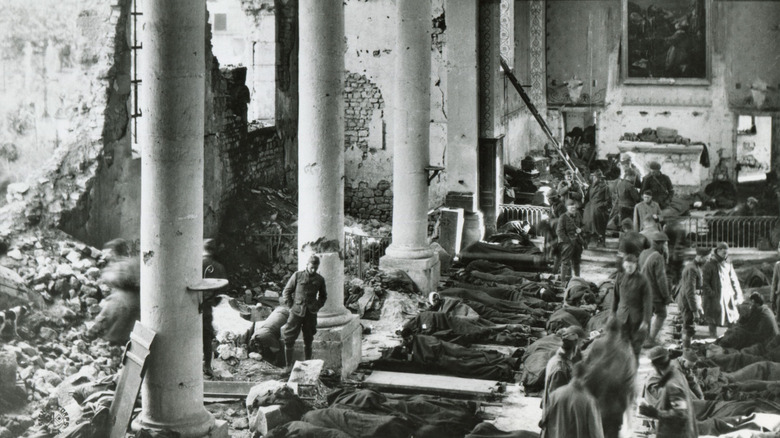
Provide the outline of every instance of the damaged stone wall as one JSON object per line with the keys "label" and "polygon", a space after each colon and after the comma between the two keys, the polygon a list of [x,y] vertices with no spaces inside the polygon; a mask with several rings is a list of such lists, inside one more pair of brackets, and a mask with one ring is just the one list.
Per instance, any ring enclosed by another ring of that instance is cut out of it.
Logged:
{"label": "damaged stone wall", "polygon": [[276,113],[275,121],[278,135],[284,150],[284,162],[287,186],[293,190],[297,189],[298,155],[298,83],[298,0],[274,0],[274,8],[276,20],[276,91],[275,95]]}
{"label": "damaged stone wall", "polygon": [[[80,1],[74,8],[78,18],[72,21],[73,26],[63,26],[60,30],[64,40],[75,42],[71,49],[79,62],[71,67],[78,70],[79,78],[75,80],[81,89],[77,90],[66,87],[60,90],[62,108],[56,112],[66,119],[68,134],[61,138],[56,149],[47,155],[39,157],[37,167],[30,169],[30,188],[12,200],[3,213],[4,225],[12,224],[17,229],[32,225],[60,226],[80,237],[85,236],[83,225],[89,218],[93,200],[87,195],[93,188],[98,170],[122,161],[125,144],[129,154],[129,133],[127,100],[130,90],[130,59],[126,31],[130,0],[102,1]],[[68,80],[69,71],[64,69],[60,72],[51,72],[53,82]],[[120,209],[105,213],[116,218],[125,216]],[[68,11],[52,10],[51,14],[63,14],[60,19],[67,20]],[[113,177],[119,179],[125,171],[118,167]]]}
{"label": "damaged stone wall", "polygon": [[352,216],[364,219],[375,219],[387,223],[392,222],[392,205],[393,199],[392,184],[386,180],[381,180],[374,185],[369,185],[369,183],[364,181],[359,182],[355,188],[348,182],[345,187],[345,210],[349,211]]}
{"label": "damaged stone wall", "polygon": [[[89,61],[79,66],[85,88],[74,107],[67,109],[70,134],[55,151],[47,165],[40,165],[41,172],[30,187],[14,187],[12,202],[0,211],[0,222],[6,227],[20,230],[27,226],[39,225],[57,227],[94,247],[116,237],[137,240],[140,230],[140,159],[134,157],[130,130],[131,56],[128,36],[130,0],[117,0],[107,5],[96,0],[80,3],[86,9],[79,13],[79,57]],[[216,234],[227,202],[233,193],[260,185],[278,187],[284,184],[283,150],[277,136],[264,130],[248,132],[247,117],[248,90],[245,85],[246,69],[222,69],[208,51],[204,68],[206,74],[204,160],[204,232],[207,236]],[[210,34],[207,30],[205,45],[210,48]],[[1,234],[10,234],[5,228]]]}
{"label": "damaged stone wall", "polygon": [[[394,0],[371,1],[347,0],[345,4],[345,28],[347,48],[345,55],[345,212],[355,217],[388,221],[392,220],[392,155],[393,133],[392,95],[394,88],[396,9]],[[446,158],[446,76],[442,50],[446,42],[446,17],[442,0],[434,0],[431,20],[432,32],[431,54],[432,60],[431,85],[430,165],[444,166]],[[441,205],[446,193],[446,173],[431,182],[430,207]]]}

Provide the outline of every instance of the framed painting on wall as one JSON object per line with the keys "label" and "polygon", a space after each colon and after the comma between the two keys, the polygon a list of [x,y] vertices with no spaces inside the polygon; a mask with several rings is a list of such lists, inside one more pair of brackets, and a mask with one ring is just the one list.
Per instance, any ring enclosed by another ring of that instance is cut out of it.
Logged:
{"label": "framed painting on wall", "polygon": [[710,7],[709,0],[622,0],[622,17],[621,76],[624,84],[631,84],[707,85],[710,81]]}

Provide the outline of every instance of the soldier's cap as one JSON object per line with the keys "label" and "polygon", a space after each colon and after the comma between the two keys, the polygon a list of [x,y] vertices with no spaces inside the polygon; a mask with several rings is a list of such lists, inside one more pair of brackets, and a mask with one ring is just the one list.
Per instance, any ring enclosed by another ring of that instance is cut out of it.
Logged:
{"label": "soldier's cap", "polygon": [[664,361],[669,361],[669,354],[666,348],[661,346],[657,346],[648,351],[648,357],[651,362]]}
{"label": "soldier's cap", "polygon": [[753,301],[758,305],[760,306],[764,304],[764,300],[763,296],[757,291],[755,291],[750,294],[749,299],[749,300]]}
{"label": "soldier's cap", "polygon": [[580,327],[576,326],[570,326],[560,331],[560,337],[565,340],[572,340],[583,339],[585,338],[585,334],[584,330]]}
{"label": "soldier's cap", "polygon": [[600,177],[598,178],[604,178],[604,175],[600,168],[591,173],[592,176]]}
{"label": "soldier's cap", "polygon": [[636,255],[634,254],[627,254],[623,259],[624,262],[638,263],[638,259]]}
{"label": "soldier's cap", "polygon": [[435,299],[440,297],[439,293],[434,291],[429,294],[428,299],[429,304],[434,304]]}
{"label": "soldier's cap", "polygon": [[753,203],[758,204],[758,202],[759,202],[757,198],[751,196],[747,198],[747,203]]}
{"label": "soldier's cap", "polygon": [[661,169],[661,165],[657,162],[655,161],[651,161],[653,162],[649,162],[648,165],[649,169],[654,170],[659,170]]}
{"label": "soldier's cap", "polygon": [[573,205],[579,205],[579,203],[577,200],[569,198],[569,199],[566,200],[565,204],[566,206]]}
{"label": "soldier's cap", "polygon": [[558,197],[558,193],[557,192],[555,189],[550,189],[547,193],[547,197],[550,198]]}
{"label": "soldier's cap", "polygon": [[308,263],[317,266],[320,264],[320,258],[316,255],[311,255],[308,260]]}
{"label": "soldier's cap", "polygon": [[722,242],[718,243],[715,249],[718,250],[728,250],[729,248],[728,244],[725,242]]}
{"label": "soldier's cap", "polygon": [[668,237],[665,232],[659,231],[655,231],[649,236],[651,240],[655,242],[659,242],[668,241]]}
{"label": "soldier's cap", "polygon": [[699,256],[703,257],[709,255],[711,249],[707,247],[697,247],[696,250],[696,254]]}
{"label": "soldier's cap", "polygon": [[624,227],[632,227],[633,225],[633,221],[629,218],[624,218],[621,222],[621,226]]}

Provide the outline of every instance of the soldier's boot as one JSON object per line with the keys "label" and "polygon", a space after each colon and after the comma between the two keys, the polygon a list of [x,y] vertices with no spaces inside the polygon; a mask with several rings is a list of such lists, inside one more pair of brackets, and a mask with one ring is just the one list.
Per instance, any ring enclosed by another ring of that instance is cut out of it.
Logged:
{"label": "soldier's boot", "polygon": [[691,335],[683,331],[682,336],[682,345],[683,351],[690,349],[691,345]]}
{"label": "soldier's boot", "polygon": [[285,366],[286,366],[285,370],[288,374],[289,373],[291,372],[294,364],[294,358],[293,360],[294,352],[294,346],[291,346],[285,345],[284,349],[285,359]]}
{"label": "soldier's boot", "polygon": [[310,345],[306,346],[304,346],[304,356],[307,361],[312,359],[312,346]]}
{"label": "soldier's boot", "polygon": [[560,280],[563,288],[565,288],[567,285],[571,270],[571,267],[570,262],[563,262],[561,263],[560,274]]}
{"label": "soldier's boot", "polygon": [[580,275],[580,263],[573,263],[572,265],[573,267],[574,275],[579,277]]}
{"label": "soldier's boot", "polygon": [[658,342],[658,336],[662,328],[666,318],[659,318],[657,315],[652,321],[648,340],[654,345]]}

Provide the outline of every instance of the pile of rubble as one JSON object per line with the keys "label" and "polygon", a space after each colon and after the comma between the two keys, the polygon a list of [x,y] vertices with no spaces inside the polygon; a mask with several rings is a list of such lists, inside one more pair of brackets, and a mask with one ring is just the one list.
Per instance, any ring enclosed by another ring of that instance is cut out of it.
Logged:
{"label": "pile of rubble", "polygon": [[[73,240],[63,233],[53,230],[37,230],[22,233],[10,239],[7,252],[0,257],[0,264],[15,272],[18,276],[10,275],[6,269],[0,293],[5,304],[3,327],[0,333],[3,342],[0,348],[0,390],[0,413],[14,412],[0,416],[0,436],[18,436],[36,422],[45,422],[46,413],[58,405],[58,388],[71,376],[82,376],[95,381],[116,374],[121,356],[121,348],[100,340],[86,342],[84,335],[91,324],[90,319],[100,312],[100,302],[111,293],[111,288],[100,281],[101,268],[107,263],[104,254],[98,249]],[[18,306],[8,310],[11,299]],[[18,283],[14,287],[10,281],[15,278]],[[3,427],[13,435],[4,435]],[[26,296],[26,302],[19,303]]]}

